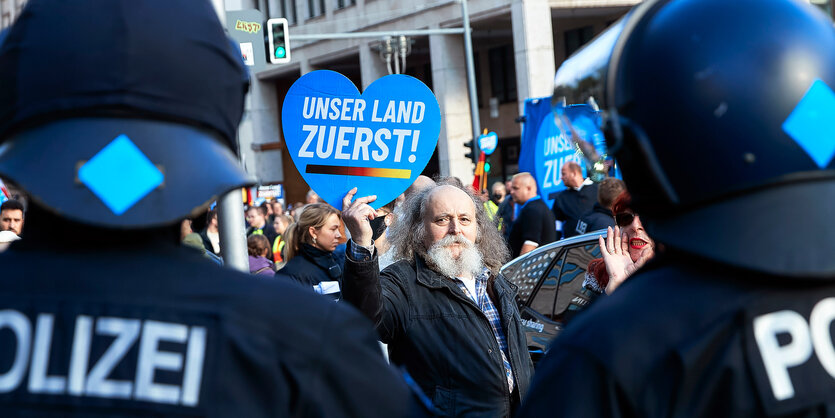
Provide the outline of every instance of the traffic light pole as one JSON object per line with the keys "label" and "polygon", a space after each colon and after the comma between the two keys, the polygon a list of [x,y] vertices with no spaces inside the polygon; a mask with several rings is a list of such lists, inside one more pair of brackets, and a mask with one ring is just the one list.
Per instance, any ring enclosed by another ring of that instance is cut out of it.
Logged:
{"label": "traffic light pole", "polygon": [[473,158],[474,162],[478,160],[480,152],[477,139],[481,132],[476,89],[474,64],[472,47],[471,30],[467,4],[467,0],[461,0],[464,35],[464,43],[465,49],[468,85],[473,134],[472,144],[473,152]]}
{"label": "traffic light pole", "polygon": [[455,35],[464,33],[464,28],[451,28],[447,29],[434,29],[412,30],[390,31],[374,31],[352,32],[312,34],[289,34],[289,39],[303,41],[342,39],[381,37],[414,36],[443,35]]}
{"label": "traffic light pole", "polygon": [[[244,216],[240,189],[234,189],[221,197],[218,201],[218,223],[221,252],[225,266],[243,272],[249,273],[249,265],[244,225]],[[211,0],[214,8],[222,25],[225,26],[225,13],[224,0]]]}

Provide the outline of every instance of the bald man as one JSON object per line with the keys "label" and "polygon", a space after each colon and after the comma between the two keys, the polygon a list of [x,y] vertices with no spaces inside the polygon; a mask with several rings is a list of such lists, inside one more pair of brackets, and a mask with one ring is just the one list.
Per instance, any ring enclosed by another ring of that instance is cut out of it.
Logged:
{"label": "bald man", "polygon": [[405,197],[406,198],[422,190],[430,187],[435,185],[435,181],[429,177],[424,175],[419,175],[415,180],[404,193]]}
{"label": "bald man", "polygon": [[540,198],[535,180],[530,173],[524,172],[512,177],[510,194],[517,206],[517,216],[510,229],[508,243],[513,258],[531,251],[538,247],[556,241],[555,217],[551,211]]}

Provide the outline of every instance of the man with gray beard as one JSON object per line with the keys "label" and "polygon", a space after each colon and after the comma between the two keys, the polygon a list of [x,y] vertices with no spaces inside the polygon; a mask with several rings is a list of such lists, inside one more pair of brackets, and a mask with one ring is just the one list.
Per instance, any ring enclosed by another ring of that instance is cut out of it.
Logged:
{"label": "man with gray beard", "polygon": [[400,217],[389,232],[389,238],[396,249],[395,263],[380,272],[369,223],[376,215],[370,204],[377,196],[369,196],[353,199],[356,189],[349,192],[343,202],[343,218],[352,238],[348,244],[343,283],[343,297],[374,321],[382,341],[388,345],[391,363],[405,367],[443,416],[510,416],[526,393],[533,370],[519,313],[515,303],[516,287],[497,272],[509,256],[503,240],[476,197],[455,185],[433,185],[411,196],[404,202]]}

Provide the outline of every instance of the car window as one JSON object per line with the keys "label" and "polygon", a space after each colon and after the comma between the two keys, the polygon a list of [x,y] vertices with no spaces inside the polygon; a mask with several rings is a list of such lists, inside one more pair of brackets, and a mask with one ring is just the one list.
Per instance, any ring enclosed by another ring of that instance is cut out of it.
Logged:
{"label": "car window", "polygon": [[601,256],[600,249],[597,242],[595,242],[571,248],[567,250],[563,267],[559,273],[559,282],[552,318],[559,318],[566,310],[575,294],[581,290],[587,267],[590,261]]}
{"label": "car window", "polygon": [[560,255],[557,260],[549,271],[547,275],[542,281],[529,306],[536,311],[549,319],[553,319],[554,302],[558,292],[558,284],[559,272],[562,270],[564,262],[564,256]]}
{"label": "car window", "polygon": [[554,249],[545,250],[529,255],[525,255],[517,261],[507,266],[502,272],[507,279],[518,286],[518,297],[522,304],[526,304],[538,281],[546,269],[562,248],[558,247]]}

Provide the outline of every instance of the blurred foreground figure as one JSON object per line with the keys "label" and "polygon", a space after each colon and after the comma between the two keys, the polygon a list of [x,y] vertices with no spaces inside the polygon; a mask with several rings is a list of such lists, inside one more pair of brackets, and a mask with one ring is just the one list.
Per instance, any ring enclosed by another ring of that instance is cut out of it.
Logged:
{"label": "blurred foreground figure", "polygon": [[[835,316],[835,241],[831,214],[835,211],[835,132],[831,116],[835,110],[835,31],[830,20],[807,2],[788,0],[664,0],[643,2],[609,32],[569,60],[557,72],[555,98],[565,97],[568,103],[581,103],[592,96],[607,113],[606,140],[623,170],[623,176],[649,236],[662,244],[655,259],[619,287],[616,293],[595,303],[560,335],[539,366],[530,396],[523,407],[523,416],[711,416],[834,416],[835,408],[835,352],[831,327]],[[591,72],[578,75],[572,68]]]}
{"label": "blurred foreground figure", "polygon": [[[401,416],[413,406],[407,385],[383,362],[371,324],[359,313],[295,286],[219,268],[199,254],[178,245],[180,219],[203,213],[220,194],[252,183],[235,161],[235,132],[241,118],[248,77],[239,52],[227,38],[209,1],[185,0],[76,0],[71,2],[30,0],[0,47],[0,173],[31,194],[25,237],[0,256],[0,416]],[[55,57],[55,62],[46,66],[45,57]]]}

